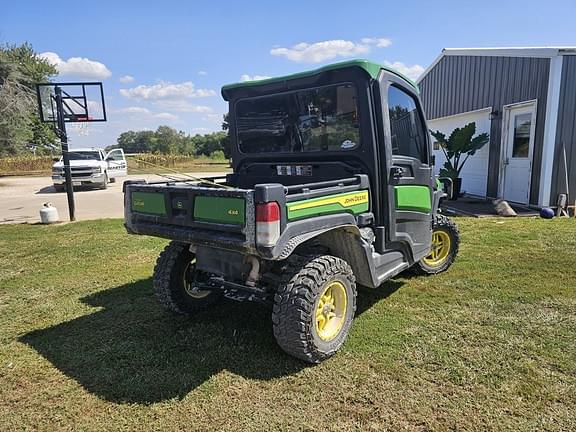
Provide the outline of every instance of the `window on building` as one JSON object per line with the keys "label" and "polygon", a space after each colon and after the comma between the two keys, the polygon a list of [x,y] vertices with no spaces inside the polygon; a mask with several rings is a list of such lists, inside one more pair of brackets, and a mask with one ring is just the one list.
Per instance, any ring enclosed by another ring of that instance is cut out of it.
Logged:
{"label": "window on building", "polygon": [[392,143],[392,153],[395,155],[411,157],[419,160],[424,163],[428,163],[428,158],[425,123],[417,107],[416,100],[410,95],[398,87],[393,85],[389,87],[388,96],[389,113]]}

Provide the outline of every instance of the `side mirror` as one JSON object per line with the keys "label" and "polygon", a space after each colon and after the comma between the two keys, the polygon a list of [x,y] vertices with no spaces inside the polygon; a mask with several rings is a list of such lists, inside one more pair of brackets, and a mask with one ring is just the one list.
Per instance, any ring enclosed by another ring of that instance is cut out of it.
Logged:
{"label": "side mirror", "polygon": [[451,178],[447,177],[439,177],[438,180],[442,183],[443,187],[443,190],[446,195],[447,199],[452,199],[453,195],[453,189],[454,191],[453,185],[453,181]]}
{"label": "side mirror", "polygon": [[435,155],[432,155],[431,158],[431,166],[435,166],[436,164],[436,159]]}

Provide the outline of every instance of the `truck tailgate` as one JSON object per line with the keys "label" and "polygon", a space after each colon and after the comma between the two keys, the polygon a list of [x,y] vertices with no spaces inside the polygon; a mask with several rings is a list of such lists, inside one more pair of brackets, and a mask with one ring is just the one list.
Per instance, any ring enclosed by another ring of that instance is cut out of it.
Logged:
{"label": "truck tailgate", "polygon": [[208,187],[174,183],[151,184],[141,183],[126,183],[125,188],[125,216],[126,228],[132,233],[156,236],[199,244],[204,244],[242,251],[254,251],[255,245],[254,191],[245,189]]}

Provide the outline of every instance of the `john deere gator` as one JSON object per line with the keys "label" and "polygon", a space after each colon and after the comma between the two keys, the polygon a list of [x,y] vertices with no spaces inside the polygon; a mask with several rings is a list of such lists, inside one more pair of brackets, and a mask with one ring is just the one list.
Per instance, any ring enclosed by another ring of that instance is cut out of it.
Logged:
{"label": "john deere gator", "polygon": [[157,260],[153,280],[156,296],[164,307],[177,314],[193,314],[214,305],[223,298],[260,302],[271,307],[271,323],[278,344],[286,353],[312,363],[318,363],[338,352],[349,332],[356,310],[357,285],[378,290],[390,278],[409,269],[426,276],[446,270],[454,261],[460,241],[456,225],[438,212],[439,202],[446,194],[433,174],[431,143],[416,84],[394,70],[363,60],[354,60],[284,77],[225,85],[221,94],[229,104],[232,173],[219,177],[156,182],[132,181],[125,182],[125,224],[129,233],[161,237],[171,240]]}

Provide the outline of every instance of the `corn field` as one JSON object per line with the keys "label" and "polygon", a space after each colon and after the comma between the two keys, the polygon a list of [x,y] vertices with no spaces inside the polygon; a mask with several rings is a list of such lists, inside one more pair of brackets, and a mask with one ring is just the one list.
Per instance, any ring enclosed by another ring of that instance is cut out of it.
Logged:
{"label": "corn field", "polygon": [[54,162],[52,156],[16,156],[12,157],[0,158],[0,175],[33,174],[46,174],[51,173],[51,168]]}
{"label": "corn field", "polygon": [[[228,168],[228,160],[223,158],[205,157],[198,157],[183,155],[138,154],[127,156],[129,173],[137,174],[144,172],[161,172],[163,167],[175,170],[192,170],[196,169],[205,170],[224,170]],[[24,175],[28,174],[37,175],[46,175],[51,173],[51,168],[54,162],[51,156],[17,156],[13,157],[0,158],[0,176],[9,175]]]}
{"label": "corn field", "polygon": [[128,156],[129,166],[134,166],[138,168],[143,168],[166,167],[174,169],[185,168],[189,168],[194,166],[213,165],[217,167],[228,163],[227,159],[217,159],[209,157],[197,157],[185,155],[173,155],[151,154],[136,154],[138,155]]}

